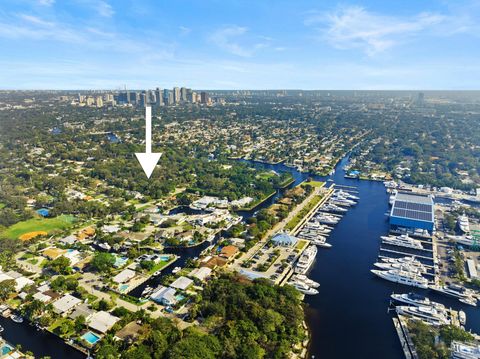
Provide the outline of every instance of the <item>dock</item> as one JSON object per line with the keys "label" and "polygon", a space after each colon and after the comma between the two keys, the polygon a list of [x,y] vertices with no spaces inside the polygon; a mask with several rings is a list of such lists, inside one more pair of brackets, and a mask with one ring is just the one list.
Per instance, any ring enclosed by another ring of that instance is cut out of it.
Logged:
{"label": "dock", "polygon": [[410,337],[409,331],[408,330],[406,318],[398,314],[398,318],[394,317],[392,319],[404,353],[406,359],[417,359],[419,358],[414,346],[413,342]]}

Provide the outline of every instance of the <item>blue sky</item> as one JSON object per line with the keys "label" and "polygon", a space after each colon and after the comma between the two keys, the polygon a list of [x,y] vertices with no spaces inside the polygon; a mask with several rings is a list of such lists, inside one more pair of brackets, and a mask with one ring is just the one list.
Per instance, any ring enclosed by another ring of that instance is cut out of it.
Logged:
{"label": "blue sky", "polygon": [[207,89],[480,89],[480,0],[436,1],[347,1],[336,3],[332,1],[272,0],[203,0],[197,1],[127,0],[0,0],[0,89],[103,89],[171,87],[175,85]]}

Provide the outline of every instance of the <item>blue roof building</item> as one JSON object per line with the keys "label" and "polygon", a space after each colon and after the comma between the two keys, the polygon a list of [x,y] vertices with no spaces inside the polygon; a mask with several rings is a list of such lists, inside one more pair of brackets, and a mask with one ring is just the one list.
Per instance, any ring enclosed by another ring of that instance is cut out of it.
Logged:
{"label": "blue roof building", "polygon": [[431,232],[434,228],[434,204],[432,196],[426,196],[408,193],[397,193],[397,194],[390,213],[390,225],[395,226],[413,229],[424,229]]}
{"label": "blue roof building", "polygon": [[36,212],[43,217],[48,217],[49,215],[49,210],[45,208],[42,208],[36,211]]}
{"label": "blue roof building", "polygon": [[295,246],[298,241],[298,239],[296,237],[289,235],[285,233],[277,233],[272,239],[272,240],[276,245],[289,246]]}

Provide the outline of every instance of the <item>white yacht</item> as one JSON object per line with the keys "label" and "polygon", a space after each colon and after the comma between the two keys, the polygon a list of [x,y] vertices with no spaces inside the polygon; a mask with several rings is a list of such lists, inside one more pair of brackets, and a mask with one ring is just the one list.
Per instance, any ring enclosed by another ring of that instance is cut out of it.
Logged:
{"label": "white yacht", "polygon": [[465,343],[456,341],[452,341],[450,349],[451,351],[451,359],[476,359],[480,358],[480,345],[470,344]]}
{"label": "white yacht", "polygon": [[309,245],[304,251],[298,260],[295,267],[295,273],[301,274],[305,274],[310,268],[314,261],[318,250],[316,246],[312,245]]}
{"label": "white yacht", "polygon": [[429,324],[436,326],[444,325],[448,325],[452,322],[448,318],[445,311],[438,310],[431,306],[397,306],[396,309],[397,314],[404,315],[416,318],[421,320]]}
{"label": "white yacht", "polygon": [[345,198],[336,196],[332,196],[329,201],[334,204],[341,206],[347,206],[347,207],[355,205],[356,203],[355,201]]}
{"label": "white yacht", "polygon": [[391,257],[385,258],[381,258],[381,261],[385,263],[394,264],[407,264],[411,266],[420,267],[424,267],[424,265],[413,256],[405,256],[407,257],[393,258],[389,258]]}
{"label": "white yacht", "polygon": [[324,224],[329,224],[333,225],[338,223],[339,222],[339,218],[325,213],[319,213],[316,217],[317,221]]}
{"label": "white yacht", "polygon": [[309,295],[315,295],[319,293],[318,290],[314,289],[303,283],[298,282],[294,282],[292,283],[291,283],[297,290],[304,294]]}
{"label": "white yacht", "polygon": [[417,266],[404,263],[396,263],[376,262],[378,263],[374,263],[374,266],[380,269],[387,270],[393,269],[411,272],[419,274],[427,273],[427,269],[423,266]]}
{"label": "white yacht", "polygon": [[333,194],[339,197],[344,198],[351,200],[358,201],[360,198],[357,196],[352,194],[352,193],[346,191],[340,190],[338,190]]}
{"label": "white yacht", "polygon": [[306,276],[301,274],[294,274],[292,277],[293,280],[302,282],[309,286],[313,288],[317,288],[321,285],[318,282],[314,281]]}
{"label": "white yacht", "polygon": [[332,246],[332,245],[326,242],[326,238],[322,236],[323,240],[318,238],[316,239],[312,239],[310,242],[310,243],[319,247],[326,248],[331,248]]}
{"label": "white yacht", "polygon": [[464,233],[469,233],[470,231],[469,219],[468,218],[465,214],[459,216],[457,219],[458,226],[460,230]]}
{"label": "white yacht", "polygon": [[398,246],[415,249],[423,249],[423,247],[422,243],[418,240],[411,238],[406,234],[402,234],[404,235],[396,236],[381,236],[382,241],[383,243]]}
{"label": "white yacht", "polygon": [[327,205],[322,206],[322,211],[334,213],[345,213],[348,211],[347,209],[336,205],[332,203],[325,204]]}
{"label": "white yacht", "polygon": [[406,304],[410,306],[431,306],[437,309],[441,310],[445,310],[447,308],[443,304],[431,301],[430,299],[422,295],[415,293],[411,292],[407,294],[398,294],[392,293],[390,298],[397,302]]}
{"label": "white yacht", "polygon": [[427,289],[428,287],[428,280],[420,275],[414,273],[393,269],[384,271],[372,269],[371,272],[379,277],[389,281],[401,284],[408,285],[420,288]]}
{"label": "white yacht", "polygon": [[430,286],[430,289],[449,296],[457,298],[463,303],[475,306],[477,305],[477,300],[473,296],[473,291],[458,285],[450,284],[452,285],[436,286]]}
{"label": "white yacht", "polygon": [[458,243],[463,245],[468,246],[480,245],[480,243],[476,243],[473,238],[472,236],[466,235],[461,236],[453,235],[447,235],[447,239],[448,238]]}
{"label": "white yacht", "polygon": [[397,188],[398,186],[398,185],[395,181],[391,180],[393,181],[384,181],[383,184],[384,184],[386,188]]}

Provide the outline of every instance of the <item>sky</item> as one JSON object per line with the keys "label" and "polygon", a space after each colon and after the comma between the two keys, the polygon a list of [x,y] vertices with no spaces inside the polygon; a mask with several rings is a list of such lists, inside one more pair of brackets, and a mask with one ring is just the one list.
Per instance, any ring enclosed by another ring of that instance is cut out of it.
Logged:
{"label": "sky", "polygon": [[0,89],[130,89],[167,88],[183,86],[199,89],[349,89],[480,90],[480,0],[441,0],[363,1],[241,0],[0,0]]}

